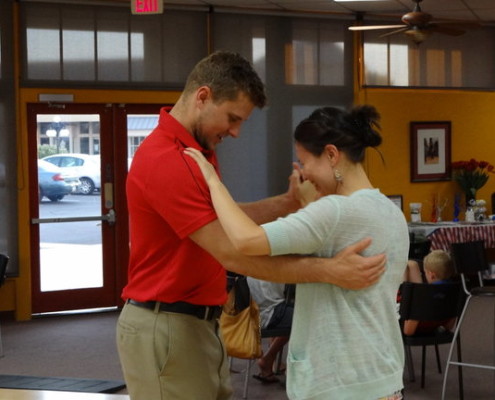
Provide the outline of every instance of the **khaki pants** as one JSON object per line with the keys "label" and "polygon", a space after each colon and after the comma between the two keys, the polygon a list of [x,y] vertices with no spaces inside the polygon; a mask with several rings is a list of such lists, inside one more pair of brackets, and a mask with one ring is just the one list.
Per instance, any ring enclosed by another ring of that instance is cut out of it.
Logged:
{"label": "khaki pants", "polygon": [[228,361],[220,335],[217,320],[205,321],[189,315],[154,311],[126,303],[122,311],[117,324],[117,345],[124,376],[131,400],[232,400],[232,391]]}

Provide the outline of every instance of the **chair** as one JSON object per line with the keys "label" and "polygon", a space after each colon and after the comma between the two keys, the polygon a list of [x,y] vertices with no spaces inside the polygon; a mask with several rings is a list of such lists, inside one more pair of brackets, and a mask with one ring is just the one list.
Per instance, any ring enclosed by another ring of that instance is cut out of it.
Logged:
{"label": "chair", "polygon": [[423,282],[426,282],[424,271],[423,262],[424,257],[430,252],[431,245],[431,241],[429,240],[418,238],[416,236],[412,231],[409,234],[410,241],[410,245],[409,250],[408,259],[413,260],[418,262],[420,269],[421,275],[423,279]]}
{"label": "chair", "polygon": [[[462,308],[462,304],[464,297],[460,283],[433,284],[404,282],[401,287],[400,315],[401,321],[408,320],[431,321],[443,321],[458,317]],[[448,330],[439,328],[427,333],[418,332],[413,335],[402,335],[405,350],[406,364],[411,382],[415,381],[414,367],[412,360],[411,347],[416,346],[422,346],[422,364],[421,389],[425,387],[425,374],[426,346],[435,346],[438,371],[442,372],[439,354],[438,345],[451,343],[454,337],[454,333]],[[458,351],[460,355],[460,348],[458,345]]]}
{"label": "chair", "polygon": [[[467,296],[463,309],[454,333],[454,341],[458,338],[461,327],[470,305],[472,299],[477,297],[492,298],[495,300],[495,287],[491,286],[484,286],[482,276],[482,272],[488,270],[489,266],[487,259],[483,240],[463,243],[451,243],[451,255],[456,271],[461,276],[462,286],[464,291]],[[460,368],[465,367],[477,368],[495,370],[495,365],[464,363],[459,357],[457,361],[452,361],[453,346],[451,346],[448,356],[443,383],[442,394],[442,400],[445,399],[447,380],[450,365],[456,365]]]}
{"label": "chair", "polygon": [[430,252],[431,241],[427,240],[416,240],[415,233],[410,233],[410,246],[409,251],[408,258],[411,259],[417,260],[422,262],[423,258]]}
{"label": "chair", "polygon": [[[0,288],[5,283],[7,266],[9,261],[9,257],[7,255],[3,254],[0,253]],[[3,347],[1,333],[0,331],[0,357],[3,357],[4,353],[3,352]]]}

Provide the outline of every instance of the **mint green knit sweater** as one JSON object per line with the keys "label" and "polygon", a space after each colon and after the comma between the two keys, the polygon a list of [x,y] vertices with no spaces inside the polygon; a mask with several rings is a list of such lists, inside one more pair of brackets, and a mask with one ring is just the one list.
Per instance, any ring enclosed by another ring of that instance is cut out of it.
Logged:
{"label": "mint green knit sweater", "polygon": [[329,195],[311,204],[298,212],[264,225],[270,243],[272,255],[291,254],[310,254],[322,257],[331,257],[345,247],[365,237],[371,236],[374,240],[364,254],[387,253],[386,271],[378,283],[367,289],[355,291],[343,289],[334,285],[318,283],[297,285],[294,318],[289,347],[287,374],[287,391],[290,399],[334,400],[374,400],[391,394],[403,387],[402,379],[404,359],[403,348],[396,307],[396,296],[407,262],[409,242],[408,228],[402,211],[377,189],[358,190],[350,196]]}

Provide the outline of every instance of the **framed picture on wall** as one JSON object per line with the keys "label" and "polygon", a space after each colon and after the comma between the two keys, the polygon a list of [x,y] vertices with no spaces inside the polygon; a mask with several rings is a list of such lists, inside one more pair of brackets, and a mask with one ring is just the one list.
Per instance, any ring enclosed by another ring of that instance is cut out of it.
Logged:
{"label": "framed picture on wall", "polygon": [[410,122],[411,182],[444,181],[451,179],[451,125],[450,121],[435,121],[429,122]]}

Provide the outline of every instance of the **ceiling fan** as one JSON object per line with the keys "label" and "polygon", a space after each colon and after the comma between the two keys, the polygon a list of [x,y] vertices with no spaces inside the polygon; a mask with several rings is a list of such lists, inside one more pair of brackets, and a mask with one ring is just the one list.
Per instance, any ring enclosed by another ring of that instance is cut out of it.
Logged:
{"label": "ceiling fan", "polygon": [[413,11],[404,14],[401,19],[404,24],[400,25],[382,25],[360,26],[355,26],[349,27],[350,30],[357,31],[371,30],[390,29],[395,29],[394,31],[383,34],[380,37],[388,36],[400,33],[404,33],[411,37],[414,43],[419,44],[421,43],[434,32],[454,36],[458,36],[464,34],[467,29],[474,29],[480,27],[480,23],[468,21],[434,21],[432,15],[422,11],[419,3],[423,0],[412,0],[415,4]]}

